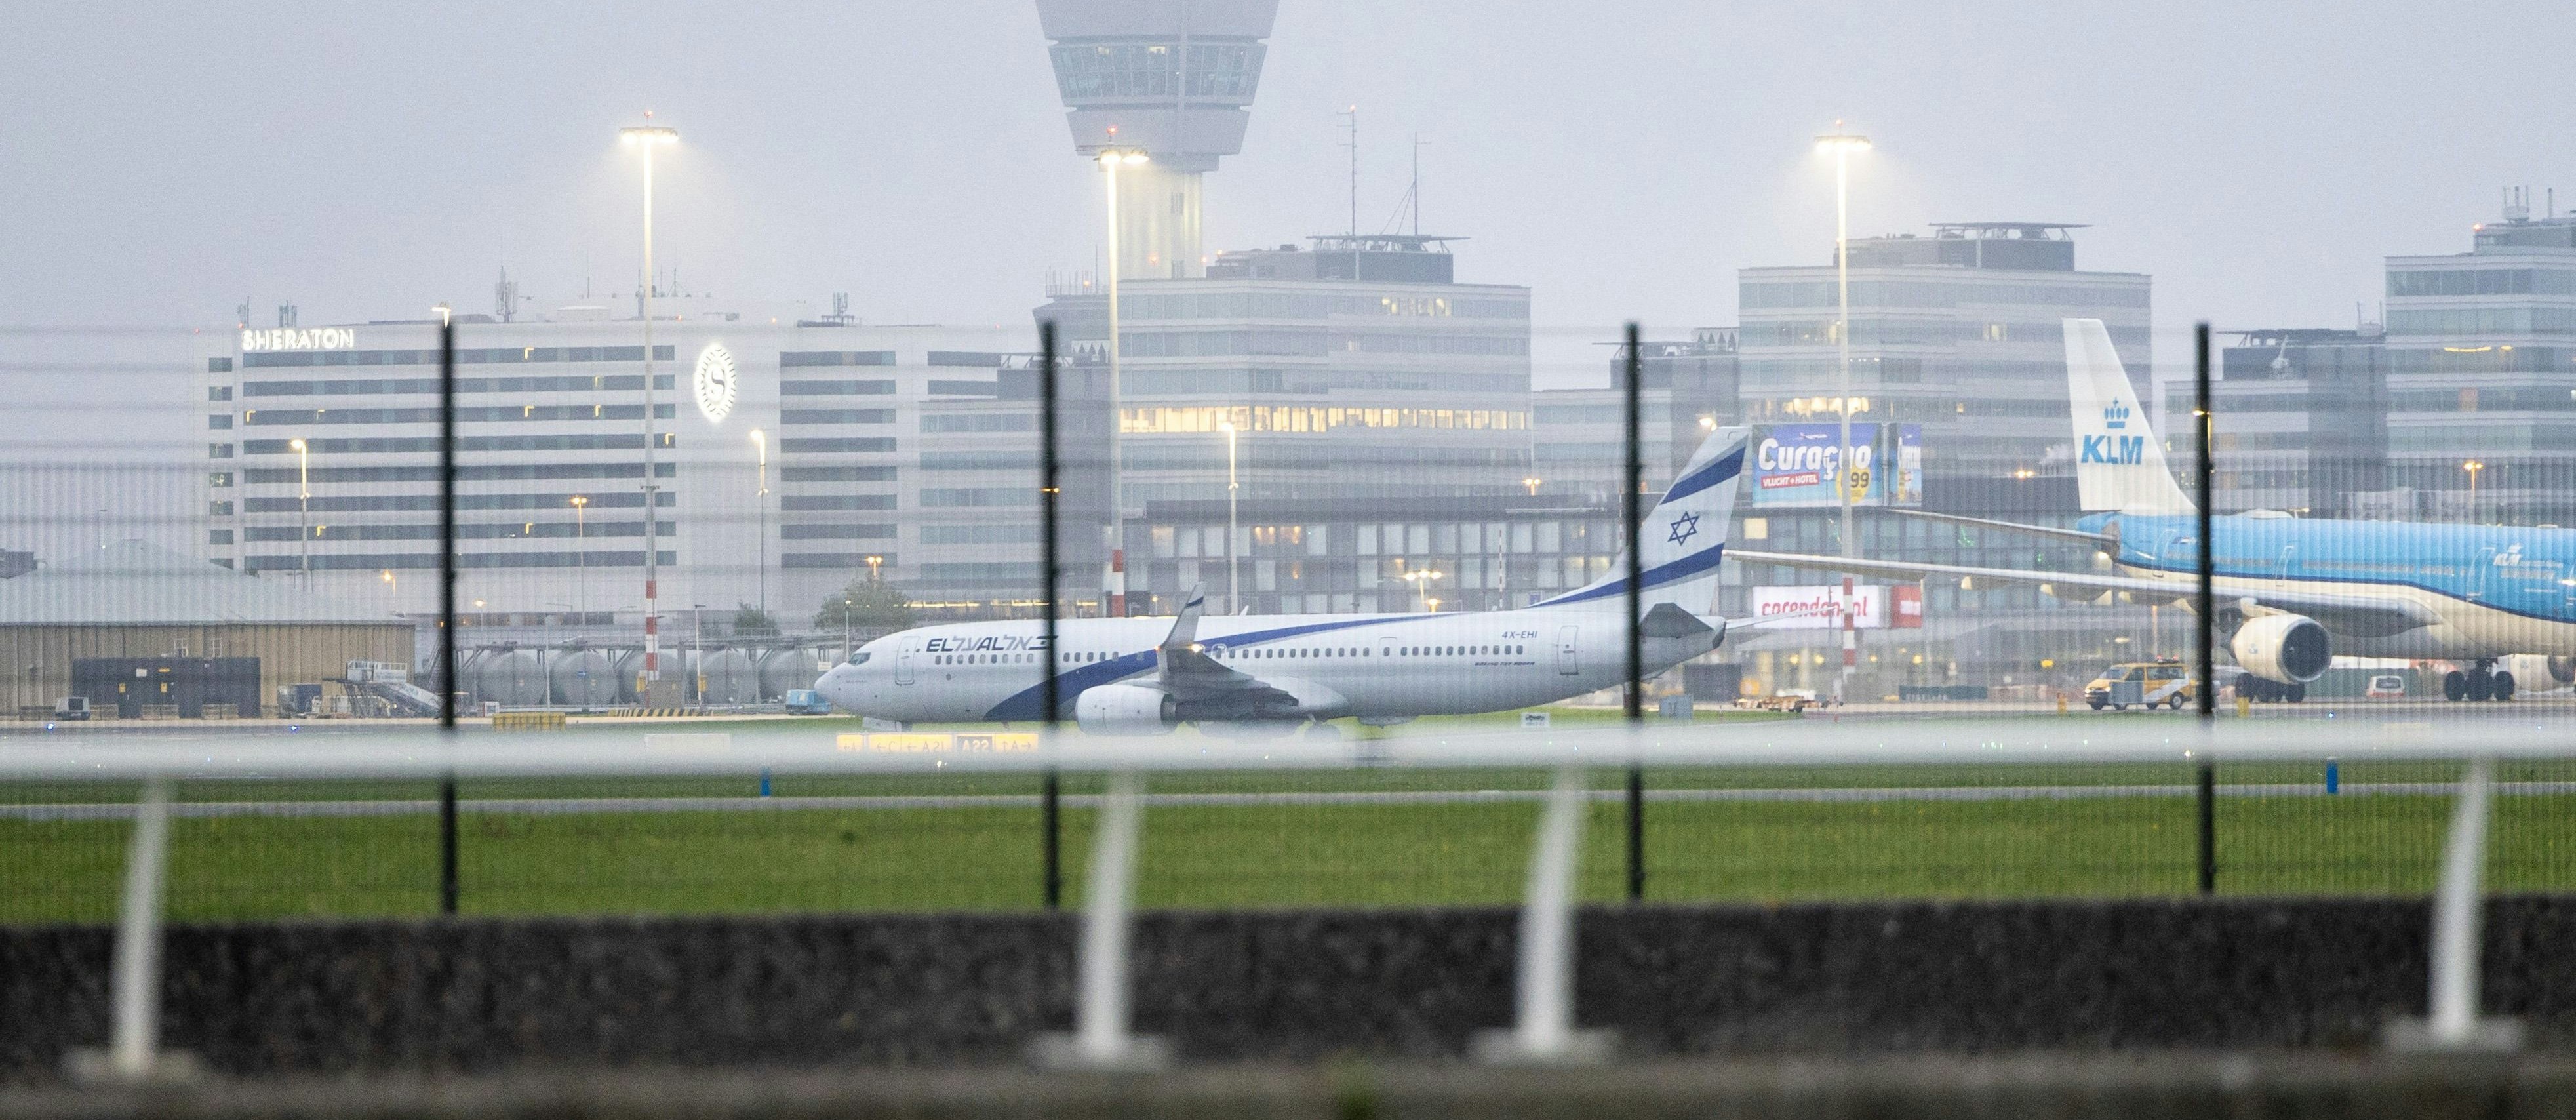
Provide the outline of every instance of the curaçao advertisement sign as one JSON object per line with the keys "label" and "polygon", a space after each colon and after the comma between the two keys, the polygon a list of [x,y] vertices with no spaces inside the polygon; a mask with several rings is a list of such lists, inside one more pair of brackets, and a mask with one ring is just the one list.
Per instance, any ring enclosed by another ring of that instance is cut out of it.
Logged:
{"label": "cura\u00e7ao advertisement sign", "polygon": [[[1837,507],[1841,502],[1834,483],[1840,467],[1841,425],[1828,423],[1777,425],[1761,430],[1755,448],[1753,506],[1774,508]],[[1850,425],[1852,464],[1849,479],[1855,506],[1920,506],[1922,499],[1922,449],[1920,425],[1855,422]]]}

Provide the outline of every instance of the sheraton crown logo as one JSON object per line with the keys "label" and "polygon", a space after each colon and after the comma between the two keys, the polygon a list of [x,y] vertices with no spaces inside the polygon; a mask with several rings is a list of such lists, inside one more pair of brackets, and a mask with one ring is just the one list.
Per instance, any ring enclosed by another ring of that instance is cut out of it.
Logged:
{"label": "sheraton crown logo", "polygon": [[712,424],[721,424],[734,407],[738,396],[738,372],[732,354],[720,343],[710,343],[697,358],[693,379],[694,398],[703,416]]}

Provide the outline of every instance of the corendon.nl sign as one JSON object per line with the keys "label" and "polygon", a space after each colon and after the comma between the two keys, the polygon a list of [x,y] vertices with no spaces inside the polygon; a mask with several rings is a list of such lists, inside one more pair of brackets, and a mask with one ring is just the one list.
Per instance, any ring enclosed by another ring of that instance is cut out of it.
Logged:
{"label": "corendon.nl sign", "polygon": [[[1749,610],[1759,626],[1766,629],[1841,629],[1843,600],[1840,585],[1758,586],[1749,589]],[[1853,625],[1855,629],[1920,628],[1923,624],[1920,588],[1915,584],[1854,586],[1852,594]]]}

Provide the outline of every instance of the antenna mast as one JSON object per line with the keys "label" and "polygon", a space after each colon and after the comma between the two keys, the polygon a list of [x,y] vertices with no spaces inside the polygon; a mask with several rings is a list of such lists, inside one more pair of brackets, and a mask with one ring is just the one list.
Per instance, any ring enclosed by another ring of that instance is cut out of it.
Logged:
{"label": "antenna mast", "polygon": [[1343,114],[1347,119],[1348,137],[1346,145],[1349,150],[1349,235],[1356,238],[1356,202],[1358,177],[1357,108],[1354,103]]}
{"label": "antenna mast", "polygon": [[1412,149],[1412,178],[1409,190],[1412,204],[1412,234],[1418,237],[1421,229],[1420,216],[1421,203],[1420,188],[1420,151],[1422,144],[1419,132],[1413,134]]}

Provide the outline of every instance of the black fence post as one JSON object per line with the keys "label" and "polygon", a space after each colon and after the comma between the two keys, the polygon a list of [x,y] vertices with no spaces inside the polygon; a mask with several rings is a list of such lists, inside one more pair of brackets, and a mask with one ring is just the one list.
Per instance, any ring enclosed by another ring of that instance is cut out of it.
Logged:
{"label": "black fence post", "polygon": [[[1061,697],[1058,667],[1060,465],[1058,455],[1058,376],[1056,323],[1049,321],[1040,324],[1041,363],[1038,375],[1041,434],[1042,579],[1045,616],[1043,722],[1050,750],[1060,725]],[[1060,781],[1051,767],[1043,776],[1042,815],[1043,898],[1046,909],[1057,909],[1061,902],[1060,826]]]}
{"label": "black fence post", "polygon": [[[2214,664],[2215,634],[2213,475],[2214,471],[2214,416],[2212,399],[2211,324],[2203,321],[2195,329],[2195,367],[2197,439],[2195,471],[2198,547],[2196,565],[2196,635],[2198,666],[2198,713],[2204,732],[2214,728],[2216,701]],[[2204,895],[2213,894],[2216,886],[2215,789],[2214,765],[2204,752],[2197,775],[2198,890]]]}
{"label": "black fence post", "polygon": [[[1643,722],[1642,682],[1644,665],[1641,622],[1644,577],[1641,496],[1644,481],[1641,449],[1642,395],[1641,333],[1639,324],[1631,321],[1625,328],[1624,460],[1623,519],[1626,531],[1626,655],[1627,681],[1625,718],[1633,729]],[[1643,778],[1641,766],[1632,760],[1627,776],[1626,803],[1626,897],[1632,902],[1643,900],[1645,881]]]}
{"label": "black fence post", "polygon": [[[455,585],[457,576],[455,327],[443,318],[440,330],[440,589],[441,733],[452,739],[456,726],[456,692],[461,680],[457,665],[457,626]],[[457,785],[452,771],[441,779],[439,795],[440,914],[456,915],[459,899],[458,856]]]}

